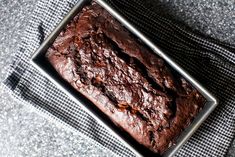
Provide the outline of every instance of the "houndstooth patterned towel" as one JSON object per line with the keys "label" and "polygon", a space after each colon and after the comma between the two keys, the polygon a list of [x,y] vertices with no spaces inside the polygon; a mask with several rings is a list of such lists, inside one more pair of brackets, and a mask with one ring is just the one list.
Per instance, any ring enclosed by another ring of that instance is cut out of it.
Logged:
{"label": "houndstooth patterned towel", "polygon": [[[201,83],[219,99],[219,105],[213,113],[186,144],[183,147],[176,156],[224,156],[235,133],[235,47],[205,38],[195,34],[183,27],[175,24],[169,20],[165,19],[154,12],[148,10],[141,0],[108,0],[108,2],[127,18],[131,22],[163,49],[178,63]],[[95,140],[103,146],[120,156],[134,156],[134,154],[115,138],[112,136],[92,118],[51,83],[29,64],[29,60],[31,55],[39,46],[45,38],[51,32],[78,0],[48,0],[39,0],[36,6],[31,18],[21,45],[15,57],[4,83],[13,93],[16,98],[25,101],[49,115],[70,125],[88,137]]]}

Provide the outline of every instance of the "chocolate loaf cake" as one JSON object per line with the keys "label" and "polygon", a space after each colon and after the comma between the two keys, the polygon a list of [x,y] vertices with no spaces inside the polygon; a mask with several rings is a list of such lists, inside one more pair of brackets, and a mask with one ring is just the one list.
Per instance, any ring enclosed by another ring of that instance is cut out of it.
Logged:
{"label": "chocolate loaf cake", "polygon": [[83,9],[67,26],[60,34],[48,51],[47,58],[60,75],[78,91],[91,101],[115,123],[119,127],[124,130],[138,142],[142,145],[157,153],[161,154],[169,148],[180,134],[190,123],[204,105],[205,100],[202,95],[185,80],[170,68],[163,60],[148,49],[129,32],[103,8],[94,2],[88,5],[83,8]]}

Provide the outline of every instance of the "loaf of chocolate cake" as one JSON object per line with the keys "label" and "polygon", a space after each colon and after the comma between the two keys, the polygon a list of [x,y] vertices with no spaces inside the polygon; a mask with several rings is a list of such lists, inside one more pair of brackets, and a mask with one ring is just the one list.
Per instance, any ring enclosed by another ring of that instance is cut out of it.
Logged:
{"label": "loaf of chocolate cake", "polygon": [[79,92],[87,98],[112,120],[115,124],[134,138],[137,142],[155,152],[161,154],[169,148],[184,129],[189,125],[200,110],[204,105],[205,100],[201,94],[195,89],[183,78],[175,72],[158,56],[151,51],[115,19],[104,9],[93,1],[92,3],[84,7],[82,11],[76,16],[72,20],[60,34],[48,51],[46,56],[57,72]]}

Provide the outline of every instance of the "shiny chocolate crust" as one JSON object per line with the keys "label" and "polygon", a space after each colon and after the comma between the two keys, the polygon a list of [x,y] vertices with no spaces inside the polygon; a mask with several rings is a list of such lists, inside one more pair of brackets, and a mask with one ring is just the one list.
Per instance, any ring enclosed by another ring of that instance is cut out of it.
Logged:
{"label": "shiny chocolate crust", "polygon": [[163,60],[148,49],[129,32],[104,9],[94,2],[84,8],[67,26],[60,34],[48,51],[47,58],[61,76],[68,82],[78,91],[91,101],[103,112],[118,126],[127,132],[137,141],[154,152],[161,154],[174,143],[176,139],[180,134],[190,123],[204,105],[205,99],[190,84],[169,68]]}

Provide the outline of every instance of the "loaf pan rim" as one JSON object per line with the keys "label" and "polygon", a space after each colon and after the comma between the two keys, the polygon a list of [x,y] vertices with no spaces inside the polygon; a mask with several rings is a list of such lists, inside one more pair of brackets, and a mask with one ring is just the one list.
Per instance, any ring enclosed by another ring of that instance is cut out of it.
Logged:
{"label": "loaf pan rim", "polygon": [[[108,12],[131,32],[145,43],[145,45],[152,49],[154,53],[155,53],[159,56],[178,72],[198,90],[204,96],[207,101],[205,105],[209,106],[205,111],[205,106],[196,117],[194,121],[182,132],[183,133],[188,132],[184,136],[180,135],[181,140],[177,141],[176,145],[173,146],[166,151],[163,155],[164,157],[169,156],[167,157],[172,157],[184,144],[207,118],[216,107],[218,104],[218,100],[207,90],[189,74],[184,70],[167,55],[156,45],[131,24],[121,15],[114,9],[110,6],[103,0],[96,0],[96,2],[108,11]],[[41,45],[33,54],[30,60],[30,63],[45,76],[52,82],[61,90],[65,93],[74,101],[79,105],[94,118],[107,129],[116,137],[123,142],[123,144],[131,150],[138,156],[143,156],[143,154],[138,150],[134,148],[124,139],[113,130],[90,110],[70,93],[54,78],[50,74],[46,72],[45,67],[38,62],[44,57],[44,55],[48,48],[48,45],[51,45],[56,37],[57,37],[59,33],[66,25],[76,14],[78,10],[82,8],[81,6],[92,1],[93,0],[80,0],[71,10],[57,26]],[[197,118],[201,118],[196,121]],[[201,113],[204,112],[204,114]]]}

